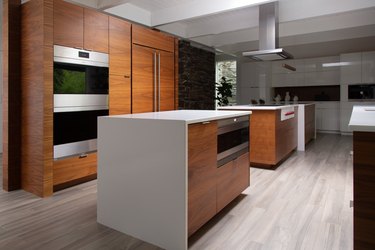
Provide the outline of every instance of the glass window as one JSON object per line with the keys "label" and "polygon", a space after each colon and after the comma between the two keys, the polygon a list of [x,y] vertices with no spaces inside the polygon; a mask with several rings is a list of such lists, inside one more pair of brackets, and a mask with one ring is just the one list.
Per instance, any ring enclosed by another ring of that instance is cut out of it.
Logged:
{"label": "glass window", "polygon": [[236,96],[237,92],[236,83],[237,78],[236,65],[236,61],[234,60],[230,60],[226,61],[220,61],[216,63],[216,82],[220,84],[220,79],[225,76],[226,81],[231,83],[232,85],[232,97],[228,97],[229,105],[235,105],[236,103]]}

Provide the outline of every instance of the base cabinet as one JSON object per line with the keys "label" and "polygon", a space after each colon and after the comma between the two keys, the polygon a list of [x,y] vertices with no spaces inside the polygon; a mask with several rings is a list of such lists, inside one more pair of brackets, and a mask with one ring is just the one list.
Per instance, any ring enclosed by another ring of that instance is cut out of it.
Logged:
{"label": "base cabinet", "polygon": [[192,124],[188,127],[188,235],[189,237],[240,194],[244,190],[250,185],[249,171],[249,153],[246,153],[227,163],[223,166],[217,167],[217,121]]}
{"label": "base cabinet", "polygon": [[217,185],[217,211],[220,211],[242,192],[242,191],[248,187],[250,183],[249,176],[249,154],[247,153],[240,156],[236,159],[222,166],[217,169],[217,179],[216,177]]}
{"label": "base cabinet", "polygon": [[86,181],[96,178],[97,170],[97,153],[93,153],[82,156],[70,157],[65,159],[57,160],[53,162],[53,187],[55,191]]}

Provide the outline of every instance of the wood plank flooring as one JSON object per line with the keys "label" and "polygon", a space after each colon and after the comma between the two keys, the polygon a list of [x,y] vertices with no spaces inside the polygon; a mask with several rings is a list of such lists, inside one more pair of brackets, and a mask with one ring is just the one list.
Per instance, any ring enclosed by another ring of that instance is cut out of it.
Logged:
{"label": "wood plank flooring", "polygon": [[[352,182],[352,158],[350,154],[352,147],[352,137],[327,134],[319,134],[317,140],[308,144],[306,152],[296,152],[275,171],[251,168],[251,186],[239,197],[189,239],[189,249],[242,249],[261,250],[298,249],[331,250],[336,249],[345,250],[353,249],[353,209],[348,206],[353,195]],[[146,249],[160,249],[154,246],[96,223],[96,180],[55,193],[53,197],[42,199],[21,190],[12,192],[0,191],[0,249]]]}

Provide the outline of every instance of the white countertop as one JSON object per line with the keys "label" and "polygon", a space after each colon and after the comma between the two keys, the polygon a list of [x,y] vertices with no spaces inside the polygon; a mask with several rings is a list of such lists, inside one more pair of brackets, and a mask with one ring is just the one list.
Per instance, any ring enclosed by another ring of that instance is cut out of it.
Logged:
{"label": "white countertop", "polygon": [[353,108],[349,124],[349,128],[353,130],[354,131],[371,132],[375,132],[375,105],[369,105],[365,106],[355,105]]}
{"label": "white countertop", "polygon": [[105,117],[105,118],[126,119],[141,119],[162,120],[173,120],[184,121],[188,124],[214,120],[229,118],[251,114],[251,111],[230,111],[208,110],[177,110],[173,111],[153,112],[143,113],[123,115],[118,115]]}
{"label": "white countertop", "polygon": [[271,105],[270,106],[266,105],[255,105],[249,104],[247,105],[240,105],[228,106],[220,107],[217,109],[222,110],[278,110],[283,108],[288,107],[298,106],[298,104],[293,104],[285,105],[283,104],[275,106]]}

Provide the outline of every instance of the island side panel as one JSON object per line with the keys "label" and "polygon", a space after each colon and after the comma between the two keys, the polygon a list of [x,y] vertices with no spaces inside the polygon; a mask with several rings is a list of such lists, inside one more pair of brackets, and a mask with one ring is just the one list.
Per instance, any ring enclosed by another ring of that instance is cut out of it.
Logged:
{"label": "island side panel", "polygon": [[149,120],[103,117],[99,118],[98,131],[98,222],[112,228],[166,249],[187,249],[187,126],[184,121]]}
{"label": "island side panel", "polygon": [[298,145],[297,150],[300,151],[305,151],[305,133],[306,135],[305,126],[305,122],[306,124],[305,117],[305,110],[306,106],[304,104],[300,104],[299,106],[298,104]]}
{"label": "island side panel", "polygon": [[276,151],[275,153],[276,143],[275,127],[276,125],[276,112],[280,112],[280,110],[252,110],[252,114],[250,117],[250,164],[259,164],[272,165],[276,164]]}

